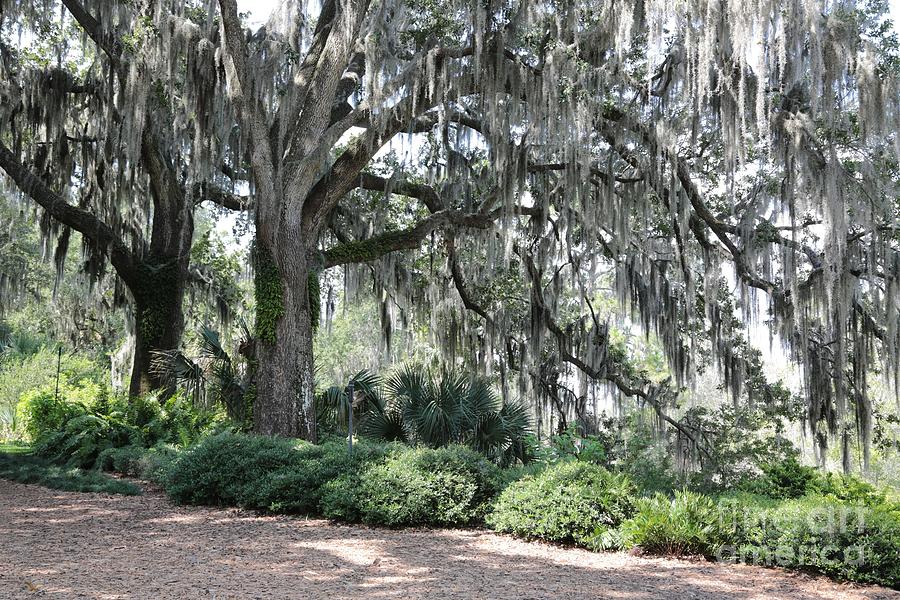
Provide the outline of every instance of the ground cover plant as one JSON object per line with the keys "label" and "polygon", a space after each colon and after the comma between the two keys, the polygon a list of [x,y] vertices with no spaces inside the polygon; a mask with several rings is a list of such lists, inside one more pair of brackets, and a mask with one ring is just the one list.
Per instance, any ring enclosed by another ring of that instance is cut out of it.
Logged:
{"label": "ground cover plant", "polygon": [[7,479],[21,483],[36,484],[55,489],[66,491],[135,495],[140,494],[140,488],[131,482],[115,479],[94,470],[59,465],[34,455],[28,447],[0,444],[0,478]]}

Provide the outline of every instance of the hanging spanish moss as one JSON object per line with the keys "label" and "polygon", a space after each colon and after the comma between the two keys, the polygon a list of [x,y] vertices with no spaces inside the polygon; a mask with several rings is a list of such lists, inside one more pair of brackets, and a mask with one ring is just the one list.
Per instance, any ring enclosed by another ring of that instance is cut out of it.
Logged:
{"label": "hanging spanish moss", "polygon": [[[900,367],[900,260],[895,239],[900,117],[897,57],[883,41],[882,16],[863,3],[827,0],[666,0],[484,3],[452,0],[435,9],[402,3],[283,3],[264,27],[245,31],[232,1],[207,2],[202,10],[167,1],[113,3],[90,0],[82,4],[117,44],[84,29],[84,39],[60,42],[57,59],[29,66],[4,47],[1,114],[13,156],[26,149],[32,171],[73,206],[88,207],[132,254],[152,255],[154,229],[167,206],[158,199],[174,189],[188,206],[208,199],[231,210],[252,210],[258,239],[270,250],[287,294],[306,287],[308,272],[341,267],[345,302],[368,289],[376,300],[383,352],[390,354],[408,322],[426,322],[445,359],[502,375],[501,391],[528,397],[545,432],[598,412],[589,408],[608,391],[634,398],[654,414],[660,429],[677,428],[684,464],[695,460],[698,441],[673,418],[679,394],[693,385],[700,362],[715,365],[735,404],[775,401],[774,385],[760,379],[760,358],[747,340],[751,329],[765,326],[803,370],[806,422],[822,458],[830,440],[841,440],[847,467],[852,435],[868,450],[872,428],[871,374],[879,369],[893,386]],[[634,327],[663,349],[670,377],[654,379],[634,368],[611,337]],[[300,299],[273,324],[272,360],[287,361],[310,336],[291,330],[292,311],[309,310],[308,299]],[[4,1],[0,7],[25,25],[1,24],[10,31],[65,12],[35,9],[37,3]],[[68,223],[47,216],[43,233],[59,265],[68,250]],[[85,243],[85,261],[96,278],[114,247],[108,239]],[[611,291],[625,316],[612,323],[594,305]],[[62,58],[72,51],[82,63],[76,74]]]}

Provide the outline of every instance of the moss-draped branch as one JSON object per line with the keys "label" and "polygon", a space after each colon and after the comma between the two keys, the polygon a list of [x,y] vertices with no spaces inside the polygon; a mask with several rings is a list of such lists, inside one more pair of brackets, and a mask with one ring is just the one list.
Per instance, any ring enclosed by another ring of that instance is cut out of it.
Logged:
{"label": "moss-draped branch", "polygon": [[345,264],[369,262],[394,251],[416,249],[431,232],[442,227],[453,226],[486,229],[492,225],[495,216],[476,213],[467,213],[456,210],[441,210],[426,217],[414,226],[400,230],[389,232],[363,240],[340,244],[331,248],[323,253],[323,267],[328,268]]}

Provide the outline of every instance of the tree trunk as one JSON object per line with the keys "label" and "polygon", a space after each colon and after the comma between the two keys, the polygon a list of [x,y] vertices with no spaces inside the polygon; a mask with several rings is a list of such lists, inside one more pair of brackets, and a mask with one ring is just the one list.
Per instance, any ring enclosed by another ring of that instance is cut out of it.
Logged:
{"label": "tree trunk", "polygon": [[[153,390],[166,388],[168,384],[152,371],[151,366],[154,350],[172,350],[178,347],[184,330],[183,302],[187,277],[187,261],[177,261],[155,266],[145,262],[139,267],[140,273],[138,284],[131,290],[134,299],[135,345],[134,359],[129,390],[131,396],[143,395]],[[175,392],[171,388],[166,392]]]}
{"label": "tree trunk", "polygon": [[259,434],[299,437],[313,442],[317,440],[316,430],[313,373],[313,350],[314,322],[319,316],[312,314],[309,290],[309,269],[305,246],[299,242],[279,246],[279,251],[275,256],[257,239],[255,284],[256,292],[256,333],[257,337],[256,396],[253,409],[254,429]]}

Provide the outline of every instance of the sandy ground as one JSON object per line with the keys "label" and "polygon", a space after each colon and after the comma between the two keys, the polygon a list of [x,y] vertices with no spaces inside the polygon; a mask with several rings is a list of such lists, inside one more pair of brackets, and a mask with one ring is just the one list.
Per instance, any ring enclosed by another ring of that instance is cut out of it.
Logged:
{"label": "sandy ground", "polygon": [[155,491],[138,497],[70,493],[0,480],[0,598],[493,598],[522,600],[539,598],[694,599],[832,598],[836,599],[899,598],[900,593],[881,588],[848,585],[793,572],[749,566],[636,557],[621,553],[596,553],[518,540],[479,530],[388,530],[336,525],[326,521],[257,515],[237,510],[175,507]]}

